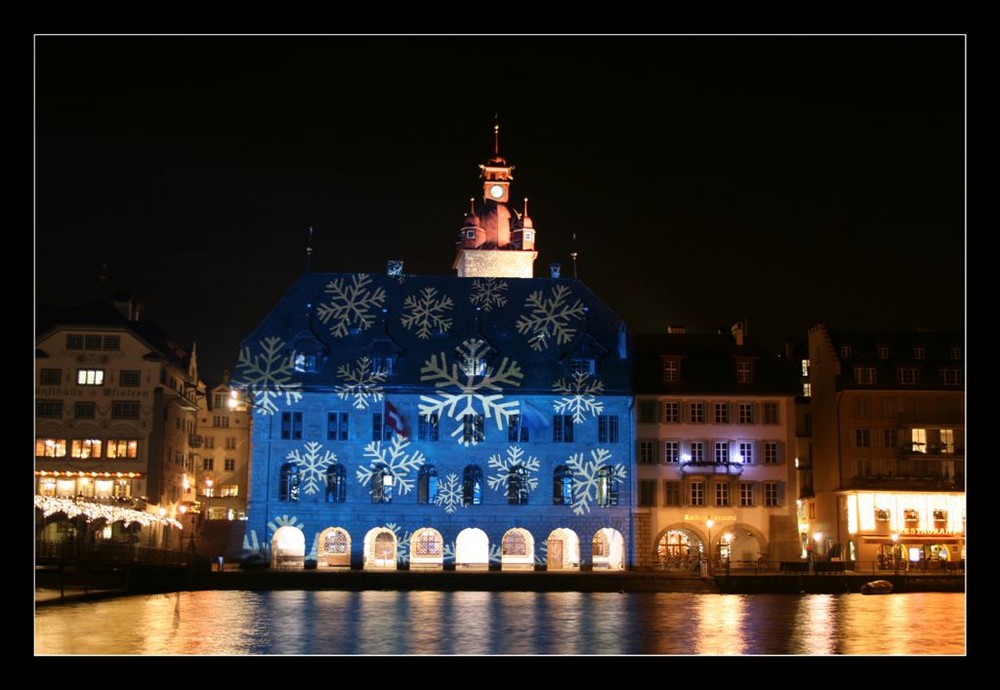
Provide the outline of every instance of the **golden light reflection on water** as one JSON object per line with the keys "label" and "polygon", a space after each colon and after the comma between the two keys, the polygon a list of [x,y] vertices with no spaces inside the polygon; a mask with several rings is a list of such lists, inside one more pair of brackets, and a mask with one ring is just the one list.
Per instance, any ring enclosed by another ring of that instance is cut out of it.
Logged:
{"label": "golden light reflection on water", "polygon": [[965,654],[965,595],[948,593],[902,594],[875,597],[859,595],[763,595],[482,592],[315,591],[239,592],[219,591],[140,596],[38,608],[35,620],[35,652],[41,655],[577,655],[663,654],[668,655],[959,655]]}

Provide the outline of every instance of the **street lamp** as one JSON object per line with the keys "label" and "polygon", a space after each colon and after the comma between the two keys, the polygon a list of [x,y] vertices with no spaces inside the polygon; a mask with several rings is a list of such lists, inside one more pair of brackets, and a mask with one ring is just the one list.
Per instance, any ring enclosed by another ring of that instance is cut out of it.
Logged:
{"label": "street lamp", "polygon": [[713,548],[712,543],[711,532],[714,522],[712,519],[707,519],[706,524],[708,531],[708,574],[710,578],[713,572],[712,567]]}
{"label": "street lamp", "polygon": [[899,537],[898,533],[891,533],[891,539],[893,544],[892,551],[894,570],[894,574],[897,575],[899,574],[898,560],[899,562],[898,553],[897,542]]}

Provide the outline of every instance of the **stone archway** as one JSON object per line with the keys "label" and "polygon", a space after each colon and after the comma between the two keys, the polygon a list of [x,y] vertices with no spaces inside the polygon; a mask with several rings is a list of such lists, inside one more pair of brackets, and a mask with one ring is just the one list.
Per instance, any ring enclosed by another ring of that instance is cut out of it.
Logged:
{"label": "stone archway", "polygon": [[489,558],[490,552],[488,535],[481,529],[477,528],[466,528],[459,533],[456,539],[455,552],[455,569],[489,570]]}
{"label": "stone archway", "polygon": [[320,533],[317,546],[317,568],[334,568],[349,569],[351,565],[351,540],[349,532],[345,528],[335,527],[329,527]]}
{"label": "stone archway", "polygon": [[416,570],[443,570],[443,537],[436,529],[425,527],[416,530],[410,538],[410,568]]}
{"label": "stone archway", "polygon": [[609,527],[600,529],[594,534],[592,546],[592,566],[594,570],[624,570],[625,564],[625,542],[623,536],[618,530]]}
{"label": "stone archway", "polygon": [[523,528],[512,528],[505,533],[501,541],[501,570],[534,570],[534,539],[530,532]]}
{"label": "stone archway", "polygon": [[277,569],[304,569],[305,537],[301,529],[295,526],[285,525],[276,530],[272,538],[271,545],[272,560],[271,567]]}
{"label": "stone archway", "polygon": [[550,533],[547,540],[546,566],[548,570],[578,570],[580,565],[580,548],[579,537],[573,530],[566,528],[557,528]]}
{"label": "stone archway", "polygon": [[364,541],[364,569],[372,569],[395,570],[397,566],[397,542],[396,535],[389,529],[380,527],[370,530],[366,535]]}

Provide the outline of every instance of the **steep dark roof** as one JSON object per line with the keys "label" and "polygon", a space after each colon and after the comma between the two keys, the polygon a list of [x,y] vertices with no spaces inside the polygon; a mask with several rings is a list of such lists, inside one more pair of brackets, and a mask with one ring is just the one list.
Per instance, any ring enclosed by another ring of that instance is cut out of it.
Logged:
{"label": "steep dark roof", "polygon": [[[745,394],[796,395],[800,388],[795,363],[778,357],[768,350],[747,341],[739,346],[731,334],[642,333],[634,335],[634,364],[633,383],[637,394]],[[680,359],[680,375],[678,382],[668,383],[663,380],[663,357]],[[752,363],[752,383],[737,383],[737,362],[741,359],[749,359]]]}

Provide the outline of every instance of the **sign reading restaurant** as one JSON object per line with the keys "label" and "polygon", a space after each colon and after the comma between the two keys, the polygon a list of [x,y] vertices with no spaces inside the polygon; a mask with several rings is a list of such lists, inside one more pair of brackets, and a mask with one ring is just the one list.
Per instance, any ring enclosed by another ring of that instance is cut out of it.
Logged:
{"label": "sign reading restaurant", "polygon": [[683,520],[691,522],[704,522],[710,519],[717,522],[735,522],[737,519],[735,515],[709,515],[685,514]]}

